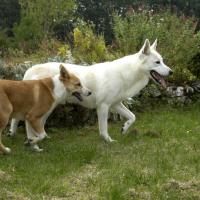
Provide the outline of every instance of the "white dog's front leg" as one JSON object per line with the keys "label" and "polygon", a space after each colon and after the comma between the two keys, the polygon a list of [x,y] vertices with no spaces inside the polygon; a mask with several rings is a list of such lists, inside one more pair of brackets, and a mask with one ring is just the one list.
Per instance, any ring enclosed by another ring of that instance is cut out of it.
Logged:
{"label": "white dog's front leg", "polygon": [[13,118],[12,117],[10,128],[8,134],[7,132],[7,136],[14,136],[16,134],[18,126],[20,120]]}
{"label": "white dog's front leg", "polygon": [[103,105],[100,105],[97,109],[98,118],[99,126],[100,135],[108,142],[113,142],[114,140],[109,136],[108,132],[107,121],[108,117],[108,113],[109,107],[105,104],[101,104]]}
{"label": "white dog's front leg", "polygon": [[123,135],[124,134],[125,134],[130,126],[134,123],[136,118],[134,114],[121,103],[116,105],[113,108],[115,111],[123,117],[124,117],[129,120],[125,122],[123,126],[121,131]]}

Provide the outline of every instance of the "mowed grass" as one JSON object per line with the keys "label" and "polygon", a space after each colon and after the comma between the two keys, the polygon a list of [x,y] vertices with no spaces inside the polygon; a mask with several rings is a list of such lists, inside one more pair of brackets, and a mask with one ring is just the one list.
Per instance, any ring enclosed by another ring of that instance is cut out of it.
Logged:
{"label": "mowed grass", "polygon": [[7,156],[0,155],[0,199],[41,199],[50,200],[57,199],[76,200],[103,199],[107,200],[142,199],[171,199],[200,199],[200,104],[196,104],[188,107],[178,108],[172,108],[163,106],[137,114],[137,119],[134,125],[130,129],[127,135],[123,136],[119,133],[123,122],[113,123],[109,123],[109,131],[112,138],[117,140],[117,143],[108,144],[99,137],[98,129],[98,125],[72,129],[64,128],[52,128],[47,130],[52,139],[45,139],[40,145],[45,151],[41,153],[35,153],[23,144],[24,140],[24,129],[20,128],[19,134],[13,138],[9,138],[3,137],[4,143],[12,149],[12,154]]}

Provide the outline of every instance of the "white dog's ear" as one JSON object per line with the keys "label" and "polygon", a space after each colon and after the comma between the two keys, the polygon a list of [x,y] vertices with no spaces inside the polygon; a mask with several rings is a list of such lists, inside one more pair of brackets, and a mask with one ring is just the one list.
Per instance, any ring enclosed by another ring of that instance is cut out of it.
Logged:
{"label": "white dog's ear", "polygon": [[62,64],[59,66],[60,70],[60,78],[63,79],[69,79],[70,78],[70,74],[69,73],[63,65]]}
{"label": "white dog's ear", "polygon": [[144,44],[140,51],[142,54],[149,55],[150,53],[150,43],[148,39],[146,39]]}
{"label": "white dog's ear", "polygon": [[157,46],[157,38],[151,46],[152,49],[156,50]]}

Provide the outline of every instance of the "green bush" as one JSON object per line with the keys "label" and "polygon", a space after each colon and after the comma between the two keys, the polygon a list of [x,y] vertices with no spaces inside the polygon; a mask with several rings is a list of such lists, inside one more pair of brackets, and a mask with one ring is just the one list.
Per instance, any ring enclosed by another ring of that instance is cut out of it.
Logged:
{"label": "green bush", "polygon": [[[62,0],[58,1],[54,0],[33,0],[35,1],[19,0],[20,8],[20,19],[12,28],[12,33],[15,35],[12,35],[13,42],[8,46],[14,49],[17,48],[23,51],[28,54],[34,52],[39,48],[42,41],[46,40],[47,45],[49,43],[55,34],[54,28],[59,25],[63,23],[63,21],[68,21],[73,19],[73,15],[75,6],[74,0]],[[1,35],[0,38],[1,41]]]}
{"label": "green bush", "polygon": [[104,37],[101,35],[95,35],[94,33],[91,25],[83,25],[74,29],[74,47],[72,51],[72,53],[77,62],[82,63],[89,63],[87,64],[97,63],[105,61],[109,59],[107,49],[105,43]]}
{"label": "green bush", "polygon": [[160,14],[150,14],[146,12],[142,12],[123,18],[119,16],[115,15],[114,18],[114,29],[115,37],[117,45],[117,50],[123,55],[137,52],[141,47],[143,43],[146,38],[150,39],[153,42],[157,38],[159,43],[158,46],[158,50],[164,58],[166,64],[172,68],[175,72],[173,78],[175,80],[181,81],[194,79],[196,74],[192,74],[189,69],[189,64],[192,59],[199,51],[200,39],[194,34],[195,26],[194,19],[190,18],[178,17],[167,12]]}
{"label": "green bush", "polygon": [[0,56],[4,56],[9,46],[8,38],[5,32],[6,31],[0,31]]}
{"label": "green bush", "polygon": [[8,65],[4,62],[1,59],[0,61],[0,79],[7,79],[18,80],[22,80],[25,72],[26,72],[26,70],[32,66],[32,63],[31,62],[27,63],[19,64],[12,66],[14,65]]}
{"label": "green bush", "polygon": [[192,73],[196,75],[197,78],[200,78],[200,41],[199,43],[200,39],[200,32],[199,32],[194,36],[197,38],[195,38],[197,42],[197,44],[195,46],[196,48],[193,54],[194,55],[191,60],[190,60],[188,64],[189,68],[189,69]]}
{"label": "green bush", "polygon": [[36,21],[32,21],[32,18],[30,17],[24,17],[23,19],[22,17],[20,24],[18,25],[16,24],[13,29],[15,39],[16,45],[17,43],[18,48],[22,49],[25,53],[29,53],[37,49],[43,37],[41,27]]}

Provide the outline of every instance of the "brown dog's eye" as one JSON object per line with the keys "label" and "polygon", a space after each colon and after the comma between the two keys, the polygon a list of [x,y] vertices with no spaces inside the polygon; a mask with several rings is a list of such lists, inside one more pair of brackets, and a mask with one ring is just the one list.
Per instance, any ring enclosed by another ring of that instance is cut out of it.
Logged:
{"label": "brown dog's eye", "polygon": [[81,86],[81,84],[79,83],[75,84],[78,86]]}

